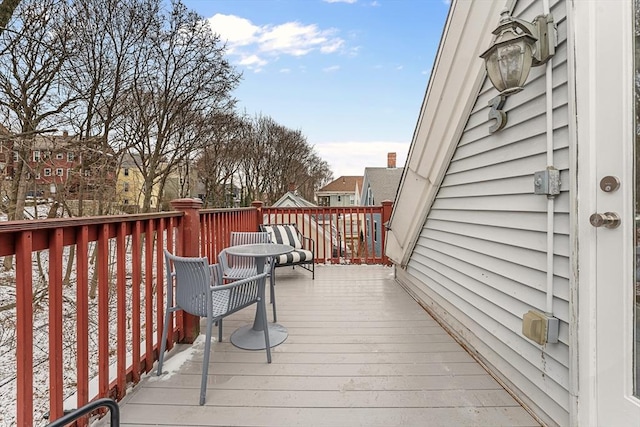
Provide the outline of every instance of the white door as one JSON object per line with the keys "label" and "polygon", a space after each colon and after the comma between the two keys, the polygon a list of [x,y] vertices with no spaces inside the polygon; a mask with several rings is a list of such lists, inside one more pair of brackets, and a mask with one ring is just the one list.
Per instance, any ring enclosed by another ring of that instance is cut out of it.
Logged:
{"label": "white door", "polygon": [[577,343],[579,356],[578,407],[580,424],[610,426],[640,426],[640,347],[639,341],[640,309],[636,270],[640,271],[636,258],[640,220],[640,140],[637,134],[640,130],[640,40],[640,0],[569,1],[575,12],[576,92],[578,168],[579,222],[579,278],[578,293],[580,338]]}

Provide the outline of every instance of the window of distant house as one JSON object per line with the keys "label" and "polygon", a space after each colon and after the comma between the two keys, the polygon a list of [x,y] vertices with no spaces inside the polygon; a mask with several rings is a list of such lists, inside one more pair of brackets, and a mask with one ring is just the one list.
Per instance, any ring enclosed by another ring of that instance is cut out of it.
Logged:
{"label": "window of distant house", "polygon": [[74,153],[68,152],[67,155],[67,161],[70,162],[74,161],[75,157]]}
{"label": "window of distant house", "polygon": [[63,176],[64,172],[65,171],[61,168],[57,168],[56,171],[56,175],[59,176]]}
{"label": "window of distant house", "polygon": [[91,170],[89,169],[85,169],[83,173],[85,177],[90,177],[91,175]]}
{"label": "window of distant house", "polygon": [[339,194],[337,197],[337,201],[340,202],[341,201],[341,197]]}
{"label": "window of distant house", "polygon": [[16,162],[18,161],[19,157],[18,153],[19,152],[15,151],[13,153],[13,161]]}
{"label": "window of distant house", "polygon": [[376,242],[378,241],[377,237],[378,231],[378,222],[376,221],[374,221],[374,241]]}
{"label": "window of distant house", "polygon": [[62,153],[57,153],[56,155],[56,159],[59,160],[65,159],[64,158],[64,154]]}
{"label": "window of distant house", "polygon": [[41,156],[41,152],[38,150],[34,150],[32,154],[33,156],[33,161],[36,162],[40,161]]}
{"label": "window of distant house", "polygon": [[129,191],[129,183],[125,182],[124,185],[124,191],[127,192]]}
{"label": "window of distant house", "polygon": [[124,199],[123,202],[124,205],[129,204],[129,200],[128,199]]}
{"label": "window of distant house", "polygon": [[51,169],[49,168],[45,168],[44,171],[44,176],[47,177],[51,176]]}
{"label": "window of distant house", "polygon": [[35,177],[36,179],[40,179],[41,177],[40,173],[38,172],[36,172]]}
{"label": "window of distant house", "polygon": [[354,195],[350,195],[349,198],[350,205],[354,205],[355,203],[355,197]]}
{"label": "window of distant house", "polygon": [[26,178],[28,180],[32,179],[31,178],[31,174],[28,172],[27,171]]}

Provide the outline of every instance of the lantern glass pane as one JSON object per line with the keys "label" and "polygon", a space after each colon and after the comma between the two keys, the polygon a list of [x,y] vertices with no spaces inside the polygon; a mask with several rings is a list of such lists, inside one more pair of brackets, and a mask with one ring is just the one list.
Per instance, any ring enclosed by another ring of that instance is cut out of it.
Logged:
{"label": "lantern glass pane", "polygon": [[505,90],[505,86],[502,78],[499,66],[497,49],[493,49],[495,50],[487,57],[485,62],[486,64],[487,73],[494,87],[499,91]]}
{"label": "lantern glass pane", "polygon": [[497,49],[498,55],[498,65],[501,78],[503,82],[504,90],[513,89],[522,87],[525,82],[531,67],[531,47],[522,40],[515,43],[501,46]]}

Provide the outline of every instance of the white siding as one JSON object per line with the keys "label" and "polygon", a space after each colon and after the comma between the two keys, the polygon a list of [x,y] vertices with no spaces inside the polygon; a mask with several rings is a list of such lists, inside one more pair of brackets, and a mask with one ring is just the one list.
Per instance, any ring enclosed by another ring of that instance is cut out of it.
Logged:
{"label": "white siding", "polygon": [[[487,78],[480,92],[407,266],[405,283],[434,310],[439,317],[509,385],[517,395],[546,421],[565,425],[569,423],[569,332],[570,225],[568,100],[565,2],[557,1],[552,3],[552,13],[558,26],[559,45],[553,61],[553,94],[554,166],[561,171],[561,193],[555,201],[554,292],[554,315],[560,319],[559,343],[540,346],[524,337],[521,332],[523,314],[532,308],[545,312],[546,284],[546,196],[533,195],[533,173],[546,169],[546,111],[544,66],[533,69],[523,91],[508,98],[505,106],[508,116],[507,128],[490,135],[487,102],[497,94]],[[529,20],[542,13],[542,2],[518,1],[513,15]]]}

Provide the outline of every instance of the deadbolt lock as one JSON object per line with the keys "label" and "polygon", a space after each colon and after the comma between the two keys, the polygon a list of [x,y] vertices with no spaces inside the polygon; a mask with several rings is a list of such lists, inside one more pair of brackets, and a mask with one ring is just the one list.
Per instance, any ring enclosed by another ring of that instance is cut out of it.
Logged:
{"label": "deadbolt lock", "polygon": [[595,213],[590,216],[590,222],[592,226],[597,227],[603,227],[611,229],[617,228],[620,224],[621,220],[619,214],[612,212],[606,212],[604,213]]}
{"label": "deadbolt lock", "polygon": [[600,183],[600,187],[602,191],[607,192],[613,192],[619,189],[620,185],[620,181],[617,177],[613,176],[606,176],[601,179]]}

